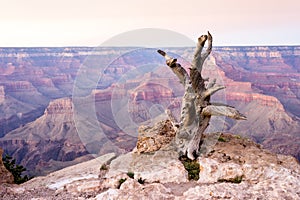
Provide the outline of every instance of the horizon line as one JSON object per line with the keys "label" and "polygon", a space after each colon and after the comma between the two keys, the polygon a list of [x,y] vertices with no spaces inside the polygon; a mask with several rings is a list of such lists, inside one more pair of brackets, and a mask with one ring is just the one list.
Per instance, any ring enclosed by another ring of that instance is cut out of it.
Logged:
{"label": "horizon line", "polygon": [[[1,49],[6,48],[102,48],[100,47],[107,48],[154,48],[156,47],[138,46],[129,46],[131,45],[125,46],[124,45],[118,46],[105,46],[107,45],[99,46],[80,45],[67,45],[65,46],[0,46]],[[255,45],[255,44],[240,45],[236,44],[238,45],[215,45],[212,47],[291,47],[295,46],[294,47],[300,46],[300,44],[277,44],[279,45],[273,44],[259,44]],[[159,46],[159,48],[192,48],[196,46],[194,46]]]}

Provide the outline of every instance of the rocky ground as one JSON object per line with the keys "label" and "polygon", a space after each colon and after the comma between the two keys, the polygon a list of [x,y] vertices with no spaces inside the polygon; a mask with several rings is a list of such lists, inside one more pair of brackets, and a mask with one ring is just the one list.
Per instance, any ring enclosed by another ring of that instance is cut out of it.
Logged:
{"label": "rocky ground", "polygon": [[273,154],[263,149],[257,144],[248,139],[229,134],[222,134],[219,138],[217,143],[211,147],[207,153],[198,158],[197,162],[200,166],[199,180],[189,180],[189,175],[182,163],[178,159],[178,154],[170,149],[164,151],[160,150],[153,153],[141,154],[131,152],[117,157],[113,153],[104,155],[95,159],[54,172],[46,176],[35,178],[21,185],[12,185],[7,183],[0,185],[0,196],[4,199],[106,199],[210,199],[300,199],[300,166],[294,157]]}

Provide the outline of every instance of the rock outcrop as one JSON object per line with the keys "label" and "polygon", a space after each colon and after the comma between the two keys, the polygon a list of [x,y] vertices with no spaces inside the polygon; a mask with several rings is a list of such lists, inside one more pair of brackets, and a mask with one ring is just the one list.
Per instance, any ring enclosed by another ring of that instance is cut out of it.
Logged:
{"label": "rock outcrop", "polygon": [[58,99],[50,102],[48,106],[45,111],[45,115],[58,115],[56,114],[71,115],[73,112],[73,104],[70,98],[65,98],[61,99]]}
{"label": "rock outcrop", "polygon": [[13,93],[18,92],[28,92],[32,93],[36,92],[36,88],[34,87],[33,86],[29,81],[16,81],[14,82],[10,82],[5,84],[5,91],[8,93],[15,92]]}
{"label": "rock outcrop", "polygon": [[249,103],[253,101],[254,101],[258,104],[263,106],[275,108],[279,111],[277,112],[283,112],[285,111],[283,106],[278,99],[274,97],[256,93],[251,93],[233,92],[227,92],[226,95],[226,100],[229,101],[236,101],[245,103]]}
{"label": "rock outcrop", "polygon": [[248,139],[228,134],[221,134],[216,145],[212,146],[210,151],[198,158],[198,162],[200,166],[199,180],[195,181],[188,181],[188,174],[183,165],[178,159],[178,155],[174,150],[162,151],[157,151],[150,154],[140,154],[131,152],[117,157],[113,154],[108,154],[87,162],[72,166],[56,172],[54,172],[45,177],[37,177],[17,187],[10,187],[6,189],[6,193],[2,195],[5,199],[21,198],[25,199],[36,198],[49,199],[53,198],[90,199],[164,199],[175,199],[179,200],[188,199],[300,199],[299,185],[300,179],[300,166],[296,159],[290,156],[279,155],[273,154],[261,148],[261,146]]}
{"label": "rock outcrop", "polygon": [[171,121],[167,119],[156,123],[153,127],[147,126],[140,126],[138,132],[139,132],[138,137],[136,148],[136,152],[140,153],[154,152],[168,146],[173,139],[174,139],[176,132],[173,125]]}

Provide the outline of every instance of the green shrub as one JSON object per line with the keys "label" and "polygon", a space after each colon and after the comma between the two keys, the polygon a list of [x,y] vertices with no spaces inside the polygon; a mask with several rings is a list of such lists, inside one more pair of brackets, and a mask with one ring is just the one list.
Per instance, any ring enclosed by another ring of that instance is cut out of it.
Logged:
{"label": "green shrub", "polygon": [[218,139],[219,142],[227,142],[227,141],[224,137],[220,136]]}
{"label": "green shrub", "polygon": [[128,179],[124,178],[124,180],[122,177],[119,181],[119,184],[117,188],[120,189],[121,185]]}
{"label": "green shrub", "polygon": [[104,165],[101,165],[100,170],[108,170],[108,166],[106,164],[102,164]]}
{"label": "green shrub", "polygon": [[243,176],[236,176],[236,177],[228,179],[219,179],[218,182],[224,182],[237,183],[241,183],[243,178]]}
{"label": "green shrub", "polygon": [[188,173],[188,179],[191,180],[199,180],[200,167],[199,163],[195,160],[192,160],[188,158],[185,156],[184,156],[180,158],[180,160],[184,166]]}
{"label": "green shrub", "polygon": [[235,136],[237,139],[241,139],[242,137],[239,135],[235,135]]}
{"label": "green shrub", "polygon": [[128,177],[132,178],[133,180],[134,178],[134,172],[127,172]]}
{"label": "green shrub", "polygon": [[22,165],[16,165],[16,160],[14,159],[10,156],[6,155],[6,156],[2,158],[3,162],[4,165],[9,172],[11,172],[14,178],[14,183],[19,184],[23,183],[29,180],[29,179],[27,175],[23,176],[22,177],[22,173],[26,171],[26,167],[25,169]]}

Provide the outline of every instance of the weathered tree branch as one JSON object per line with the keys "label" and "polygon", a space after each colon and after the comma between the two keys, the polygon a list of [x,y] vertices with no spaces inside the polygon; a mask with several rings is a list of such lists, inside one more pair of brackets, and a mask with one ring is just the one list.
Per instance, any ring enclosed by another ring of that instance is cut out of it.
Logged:
{"label": "weathered tree branch", "polygon": [[213,39],[212,36],[208,30],[208,44],[205,54],[204,52],[201,56],[203,63],[202,62],[202,66],[203,64],[206,59],[210,54],[212,50],[212,43]]}
{"label": "weathered tree branch", "polygon": [[221,106],[209,105],[202,110],[202,114],[206,116],[226,116],[234,119],[241,120],[246,120],[246,117],[243,115],[238,111],[235,108],[227,106]]}
{"label": "weathered tree branch", "polygon": [[207,90],[208,89],[212,87],[215,86],[216,82],[216,79],[214,77],[213,81],[209,82],[207,86]]}
{"label": "weathered tree branch", "polygon": [[[158,50],[158,53],[162,55],[166,59],[166,63],[172,70],[184,86],[185,90],[182,102],[180,121],[176,126],[177,128],[175,142],[178,152],[182,155],[187,155],[189,159],[194,159],[199,153],[199,146],[204,132],[208,126],[211,116],[226,116],[234,119],[243,120],[247,118],[234,108],[226,105],[214,103],[210,104],[210,97],[218,91],[225,88],[224,86],[216,85],[216,78],[205,86],[205,82],[209,79],[204,79],[201,74],[204,62],[210,54],[212,50],[212,43],[213,39],[210,33],[208,31],[208,35],[203,35],[199,37],[190,70],[190,77],[184,68],[178,63],[176,59],[169,56],[162,50]],[[202,51],[206,41],[208,41],[208,47],[203,54]],[[174,117],[169,114],[174,121]]]}
{"label": "weathered tree branch", "polygon": [[189,79],[188,73],[186,71],[178,62],[177,64],[177,59],[175,59],[166,54],[164,51],[160,50],[156,51],[166,59],[166,63],[172,70],[179,79],[182,84],[185,85],[185,83],[187,83]]}
{"label": "weathered tree branch", "polygon": [[202,97],[203,99],[207,98],[207,97],[212,95],[218,91],[226,88],[225,86],[218,85],[208,88],[205,92],[204,90]]}

